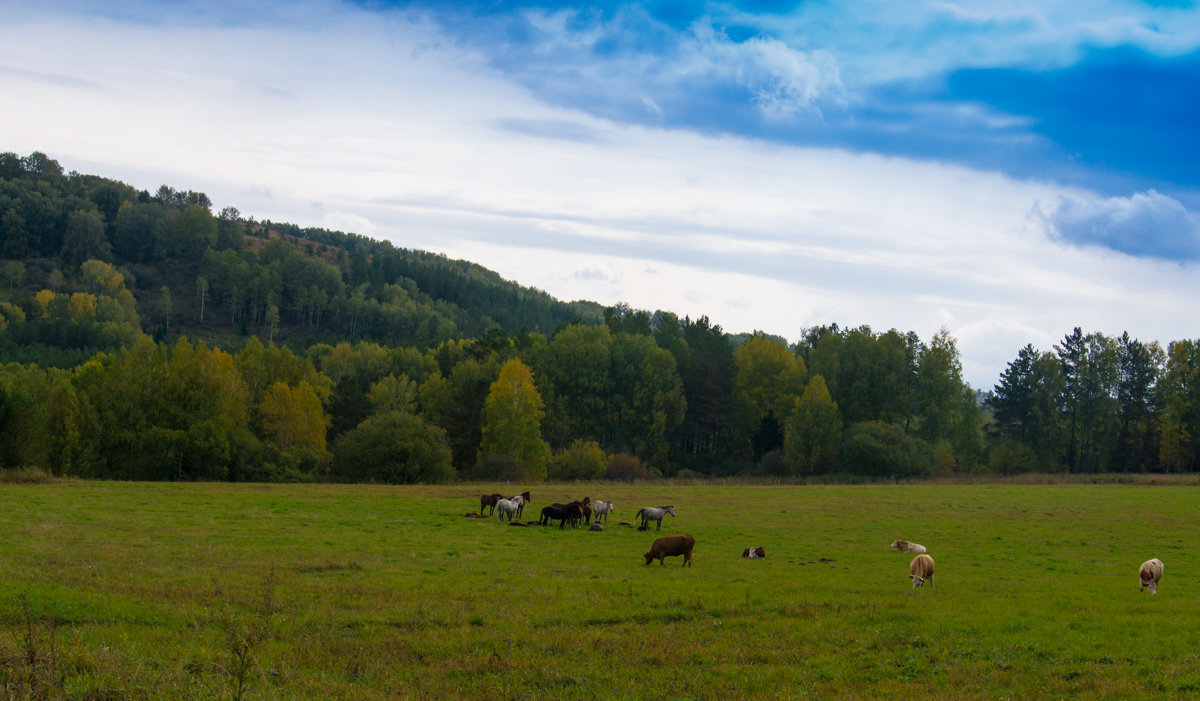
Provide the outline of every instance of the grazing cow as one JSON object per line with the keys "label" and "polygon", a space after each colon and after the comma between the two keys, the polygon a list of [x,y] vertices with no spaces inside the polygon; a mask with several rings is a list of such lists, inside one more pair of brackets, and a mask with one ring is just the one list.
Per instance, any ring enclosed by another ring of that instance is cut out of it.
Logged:
{"label": "grazing cow", "polygon": [[670,514],[673,518],[675,514],[673,506],[663,506],[659,507],[646,507],[639,510],[635,516],[635,520],[641,518],[643,527],[651,520],[657,521],[657,526],[656,530],[661,530],[661,524],[665,515]]}
{"label": "grazing cow", "polygon": [[933,558],[926,554],[920,554],[911,561],[909,578],[912,580],[913,588],[920,588],[926,580],[930,583],[931,589],[934,585],[933,581],[935,565]]}
{"label": "grazing cow", "polygon": [[742,554],[742,558],[755,559],[765,559],[765,548],[758,546],[753,546],[745,549]]}
{"label": "grazing cow", "polygon": [[483,515],[485,507],[491,507],[489,514],[494,514],[497,501],[503,498],[503,495],[498,493],[489,494],[481,495],[480,500],[480,514]]}
{"label": "grazing cow", "polygon": [[1156,594],[1158,583],[1162,576],[1164,571],[1163,563],[1159,559],[1155,558],[1145,562],[1140,566],[1139,575],[1140,587],[1139,591],[1143,591],[1148,588],[1151,594]]}
{"label": "grazing cow", "polygon": [[917,554],[926,553],[927,551],[926,547],[922,545],[902,540],[896,540],[889,546],[903,553],[910,553]]}
{"label": "grazing cow", "polygon": [[661,537],[654,541],[649,552],[644,554],[646,566],[650,564],[656,557],[660,562],[660,566],[665,566],[665,557],[683,555],[684,559],[683,566],[690,567],[694,542],[694,537],[687,534]]}

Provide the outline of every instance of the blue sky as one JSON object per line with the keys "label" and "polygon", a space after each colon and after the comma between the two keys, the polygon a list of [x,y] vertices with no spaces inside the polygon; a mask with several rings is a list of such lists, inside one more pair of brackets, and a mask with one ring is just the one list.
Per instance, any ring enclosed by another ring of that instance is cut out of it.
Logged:
{"label": "blue sky", "polygon": [[1025,342],[1046,349],[1074,327],[1165,342],[1193,336],[1200,253],[1200,13],[1192,3],[1092,2],[667,2],[630,3],[253,1],[20,3],[0,0],[6,22],[0,29],[0,131],[3,150],[44,150],[70,168],[120,177],[150,190],[163,183],[199,190],[255,216],[348,230],[473,260],[556,295],[709,316],[732,332],[760,329],[795,339],[804,326],[829,323],[915,330],[927,339],[943,325],[958,339],[968,381],[987,388]]}

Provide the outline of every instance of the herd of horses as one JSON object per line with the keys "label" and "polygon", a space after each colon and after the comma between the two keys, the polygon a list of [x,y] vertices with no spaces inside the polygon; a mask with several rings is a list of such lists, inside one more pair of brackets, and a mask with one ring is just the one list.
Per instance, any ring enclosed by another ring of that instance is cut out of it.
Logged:
{"label": "herd of horses", "polygon": [[[576,527],[582,523],[600,531],[594,524],[607,523],[609,514],[614,510],[614,503],[586,497],[567,503],[553,503],[542,508],[536,525],[549,525],[556,520],[560,529],[564,529],[567,524]],[[484,516],[486,510],[501,521],[506,521],[513,525],[534,525],[534,522],[527,523],[520,521],[525,505],[532,503],[530,492],[526,491],[521,494],[506,498],[502,493],[481,494],[479,516]],[[659,531],[665,515],[675,516],[674,506],[645,507],[637,512],[635,519],[642,521],[637,530],[648,530],[648,522],[655,521]]]}

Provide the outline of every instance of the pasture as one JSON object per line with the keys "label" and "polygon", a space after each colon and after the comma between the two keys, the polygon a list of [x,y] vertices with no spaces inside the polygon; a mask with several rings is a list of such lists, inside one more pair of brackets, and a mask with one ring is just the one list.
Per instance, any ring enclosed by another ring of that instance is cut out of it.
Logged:
{"label": "pasture", "polygon": [[[1200,694],[1200,550],[1196,547],[1199,494],[1190,486],[1002,485],[803,486],[546,485],[462,485],[419,487],[66,482],[59,484],[0,486],[0,692],[6,698],[198,699],[403,698],[820,698],[889,697],[980,698],[1177,696]],[[495,519],[465,518],[486,491],[517,492],[533,492],[524,520],[534,520],[543,505],[590,495],[617,505],[605,531],[504,526]],[[910,556],[887,547],[897,537],[925,544],[937,562],[936,587],[913,591],[907,575]],[[642,556],[656,536],[684,533],[696,537],[692,568],[676,557],[646,567]],[[642,506],[675,505],[658,533],[617,526]],[[1158,595],[1138,594],[1137,566],[1152,556],[1166,563]],[[744,560],[741,551],[752,544],[766,548],[765,560]]]}

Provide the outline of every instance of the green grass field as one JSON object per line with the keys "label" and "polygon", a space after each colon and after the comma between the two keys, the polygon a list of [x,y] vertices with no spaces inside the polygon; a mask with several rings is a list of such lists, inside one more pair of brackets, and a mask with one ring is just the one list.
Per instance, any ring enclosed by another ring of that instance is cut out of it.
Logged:
{"label": "green grass field", "polygon": [[[1196,545],[1200,498],[1192,486],[1004,485],[787,486],[535,485],[528,520],[545,504],[587,495],[616,501],[617,511],[606,532],[510,527],[464,516],[493,485],[409,487],[66,482],[0,487],[0,694],[6,698],[155,699],[459,698],[879,698],[1171,697],[1200,695],[1200,560]],[[694,565],[644,566],[642,555],[656,535],[694,534]],[[886,547],[897,537],[924,543],[938,563],[934,587],[913,591],[906,575],[910,557]],[[660,534],[615,526],[642,506],[675,504]],[[1151,556],[1165,561],[1159,595],[1138,594],[1137,567]],[[767,548],[766,561],[746,561],[739,556],[749,544]]]}

